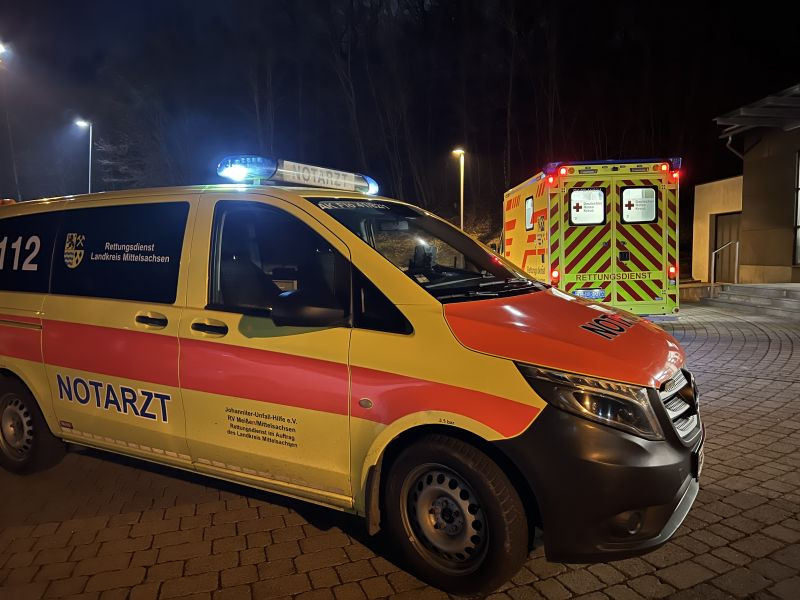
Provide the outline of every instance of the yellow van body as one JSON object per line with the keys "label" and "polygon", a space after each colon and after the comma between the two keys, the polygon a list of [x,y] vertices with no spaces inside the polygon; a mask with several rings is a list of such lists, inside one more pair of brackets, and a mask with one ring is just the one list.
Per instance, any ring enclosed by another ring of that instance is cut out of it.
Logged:
{"label": "yellow van body", "polygon": [[[19,203],[1,208],[0,218],[117,206],[147,206],[164,203],[187,205],[186,234],[182,236],[175,302],[165,304],[82,296],[0,291],[0,328],[20,344],[0,348],[0,368],[18,376],[35,396],[51,430],[65,440],[204,473],[364,515],[368,470],[378,464],[387,445],[407,430],[426,424],[447,424],[489,441],[513,435],[527,427],[544,404],[517,375],[512,362],[466,350],[451,334],[441,316],[441,305],[368,246],[342,242],[351,235],[342,225],[304,200],[304,195],[360,198],[358,194],[294,188],[227,186],[223,185],[134,191]],[[230,199],[276,207],[306,224],[352,261],[371,280],[381,282],[381,289],[417,326],[412,337],[361,329],[333,328],[304,331],[278,329],[266,318],[207,309],[212,223],[216,203]],[[436,394],[456,389],[508,399],[529,416],[518,424],[518,431],[496,430],[478,414],[422,405],[393,414],[360,408],[358,393],[370,391],[371,402],[380,407],[380,389],[423,382]],[[292,393],[285,380],[289,371],[292,385],[305,381],[319,399]],[[197,322],[227,326],[226,336],[191,328]],[[74,261],[74,249],[55,248],[53,262]],[[456,371],[445,371],[430,355],[463,366]],[[52,249],[43,245],[31,265]],[[6,270],[11,266],[11,240],[6,251]],[[166,326],[152,325],[146,320],[164,318]],[[45,348],[43,360],[39,358],[39,343]],[[28,260],[24,248],[18,262]]]}

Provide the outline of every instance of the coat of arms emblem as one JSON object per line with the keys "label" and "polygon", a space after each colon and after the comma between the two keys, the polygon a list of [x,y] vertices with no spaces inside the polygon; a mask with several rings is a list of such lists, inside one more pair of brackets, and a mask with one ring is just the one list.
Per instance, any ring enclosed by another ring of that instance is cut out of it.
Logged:
{"label": "coat of arms emblem", "polygon": [[74,270],[81,262],[84,256],[84,247],[85,235],[74,233],[68,233],[66,237],[64,252],[64,260],[67,267]]}

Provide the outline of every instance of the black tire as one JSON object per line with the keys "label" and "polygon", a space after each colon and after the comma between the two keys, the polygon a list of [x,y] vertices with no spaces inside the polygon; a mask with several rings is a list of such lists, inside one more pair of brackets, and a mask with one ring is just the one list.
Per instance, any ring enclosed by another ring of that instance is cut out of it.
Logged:
{"label": "black tire", "polygon": [[23,474],[39,471],[54,465],[62,458],[65,452],[65,444],[52,434],[34,398],[28,389],[18,381],[12,378],[0,376],[0,465],[10,471]]}
{"label": "black tire", "polygon": [[505,474],[486,454],[465,442],[439,434],[431,434],[403,450],[391,464],[384,490],[384,513],[387,532],[398,545],[413,574],[444,591],[461,595],[485,595],[495,590],[520,570],[528,555],[528,525],[523,504],[517,492]]}

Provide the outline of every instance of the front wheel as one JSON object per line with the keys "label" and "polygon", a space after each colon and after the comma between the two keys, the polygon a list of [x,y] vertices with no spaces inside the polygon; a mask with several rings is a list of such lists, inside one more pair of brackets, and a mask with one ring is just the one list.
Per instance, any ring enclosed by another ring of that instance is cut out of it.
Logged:
{"label": "front wheel", "polygon": [[528,555],[528,528],[524,508],[518,494],[505,474],[488,456],[473,446],[454,438],[441,435],[430,435],[401,452],[391,466],[385,489],[386,526],[390,534],[399,544],[404,557],[421,578],[445,591],[460,594],[487,594],[501,585],[520,569]]}
{"label": "front wheel", "polygon": [[28,473],[44,469],[58,462],[65,452],[65,444],[51,433],[34,398],[24,385],[15,380],[0,376],[0,465],[13,472]]}

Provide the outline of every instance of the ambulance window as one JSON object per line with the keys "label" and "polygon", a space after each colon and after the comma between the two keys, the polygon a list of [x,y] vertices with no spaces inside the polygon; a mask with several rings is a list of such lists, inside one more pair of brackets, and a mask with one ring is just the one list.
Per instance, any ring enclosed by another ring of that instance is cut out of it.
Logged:
{"label": "ambulance window", "polygon": [[300,220],[281,210],[258,203],[237,201],[220,201],[215,209],[212,249],[211,285],[209,292],[209,308],[225,311],[267,315],[277,296],[286,291],[295,290],[308,290],[315,298],[331,296],[341,306],[350,307],[350,277],[348,261],[317,233]]}
{"label": "ambulance window", "polygon": [[595,225],[604,224],[606,219],[605,192],[603,188],[585,188],[583,189],[572,189],[569,194],[570,208],[570,225]]}
{"label": "ambulance window", "polygon": [[354,326],[358,328],[402,334],[409,334],[413,332],[412,326],[399,309],[365,276],[354,267],[353,272],[355,302],[354,303]]}
{"label": "ambulance window", "polygon": [[528,197],[525,201],[525,226],[526,230],[530,230],[534,228],[533,218],[534,208],[533,197]]}
{"label": "ambulance window", "polygon": [[654,223],[657,219],[657,189],[654,187],[627,187],[621,189],[621,210],[622,222],[627,224],[636,223]]}
{"label": "ambulance window", "polygon": [[43,293],[48,292],[53,245],[60,214],[55,212],[51,212],[0,219],[0,290]]}
{"label": "ambulance window", "polygon": [[58,294],[130,300],[151,303],[173,304],[176,299],[179,268],[189,206],[188,202],[163,202],[83,208],[62,211],[62,223],[56,238],[52,274],[52,292]]}

